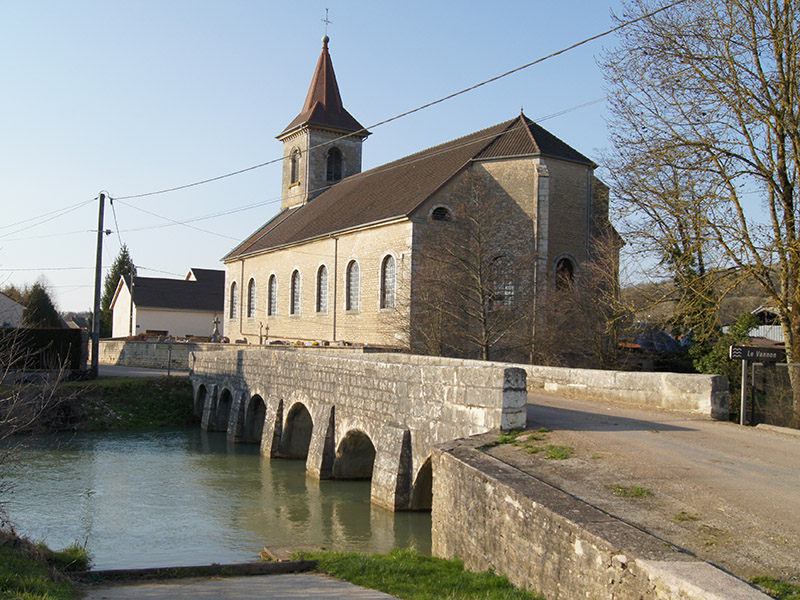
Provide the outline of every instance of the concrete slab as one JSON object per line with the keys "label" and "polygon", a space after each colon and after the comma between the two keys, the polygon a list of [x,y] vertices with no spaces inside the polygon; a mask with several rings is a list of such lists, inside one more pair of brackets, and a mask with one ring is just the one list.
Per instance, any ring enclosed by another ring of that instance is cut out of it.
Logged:
{"label": "concrete slab", "polygon": [[228,600],[286,600],[311,599],[398,600],[393,596],[358,586],[319,574],[285,574],[260,576],[221,578],[196,578],[151,582],[117,584],[81,588],[85,593],[84,600],[146,600],[150,599],[169,600],[201,599]]}

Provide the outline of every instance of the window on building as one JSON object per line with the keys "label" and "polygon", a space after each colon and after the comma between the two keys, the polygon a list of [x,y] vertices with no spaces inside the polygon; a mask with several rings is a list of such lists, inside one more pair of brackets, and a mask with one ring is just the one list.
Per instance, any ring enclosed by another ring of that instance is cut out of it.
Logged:
{"label": "window on building", "polygon": [[255,280],[251,278],[248,284],[247,311],[247,318],[254,318],[256,310],[256,285]]}
{"label": "window on building", "polygon": [[396,293],[395,260],[392,255],[387,255],[383,260],[381,264],[380,285],[380,308],[393,308],[395,304]]}
{"label": "window on building", "polygon": [[513,267],[511,259],[506,256],[498,256],[493,258],[490,264],[489,274],[490,282],[490,308],[509,307],[513,305],[515,292],[515,286],[513,274]]}
{"label": "window on building", "polygon": [[331,148],[328,152],[327,159],[326,180],[331,183],[335,183],[342,179],[342,156],[341,151],[337,148]]}
{"label": "window on building", "polygon": [[358,310],[359,308],[360,285],[359,266],[357,262],[354,260],[348,264],[346,271],[346,310]]}
{"label": "window on building", "polygon": [[237,283],[233,282],[230,287],[229,302],[229,317],[232,319],[236,318],[238,314],[238,292]]}
{"label": "window on building", "polygon": [[299,270],[295,270],[292,274],[291,279],[290,302],[290,314],[300,314],[301,310],[301,278]]}
{"label": "window on building", "polygon": [[277,314],[277,279],[274,274],[270,276],[268,283],[268,297],[267,316],[273,316]]}
{"label": "window on building", "polygon": [[290,183],[295,183],[299,182],[300,172],[300,150],[295,149],[291,155],[290,164]]}
{"label": "window on building", "polygon": [[555,282],[557,290],[566,290],[571,288],[574,282],[574,264],[569,258],[565,257],[557,261],[555,274],[557,278]]}
{"label": "window on building", "polygon": [[316,311],[319,312],[327,312],[328,308],[328,271],[326,265],[323,265],[318,268],[317,276]]}
{"label": "window on building", "polygon": [[431,214],[431,219],[435,221],[452,221],[452,216],[448,208],[440,206],[434,209]]}

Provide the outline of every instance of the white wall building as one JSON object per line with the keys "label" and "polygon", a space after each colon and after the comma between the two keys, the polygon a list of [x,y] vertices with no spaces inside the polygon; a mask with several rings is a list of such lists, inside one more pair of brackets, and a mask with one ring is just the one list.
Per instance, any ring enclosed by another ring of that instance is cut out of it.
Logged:
{"label": "white wall building", "polygon": [[220,334],[222,330],[221,318],[224,306],[224,271],[192,268],[183,280],[134,276],[131,280],[124,277],[120,278],[111,306],[113,314],[112,334],[114,338],[144,334],[179,337],[200,336],[210,336],[214,329],[214,318],[220,317]]}
{"label": "white wall building", "polygon": [[0,327],[18,327],[22,326],[24,306],[10,298],[4,294],[0,292]]}

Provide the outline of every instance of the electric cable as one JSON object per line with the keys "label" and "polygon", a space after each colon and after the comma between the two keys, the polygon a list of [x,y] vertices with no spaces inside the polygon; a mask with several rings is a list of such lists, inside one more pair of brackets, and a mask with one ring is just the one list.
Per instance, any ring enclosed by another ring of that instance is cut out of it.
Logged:
{"label": "electric cable", "polygon": [[[309,148],[306,152],[335,143],[344,139],[366,133],[370,129],[374,129],[397,120],[439,104],[539,64],[609,35],[645,19],[684,3],[690,0],[675,0],[674,2],[619,24],[603,32],[594,35],[530,62],[478,83],[376,123],[372,125]],[[285,160],[284,156],[248,167],[224,174],[187,184],[145,193],[118,196],[118,200],[125,200],[141,198],[173,192],[202,185],[238,175],[261,168]]]}

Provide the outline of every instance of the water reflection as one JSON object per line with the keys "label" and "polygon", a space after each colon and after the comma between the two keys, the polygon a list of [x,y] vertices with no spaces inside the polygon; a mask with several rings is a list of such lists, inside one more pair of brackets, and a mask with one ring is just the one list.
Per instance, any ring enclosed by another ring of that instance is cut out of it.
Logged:
{"label": "water reflection", "polygon": [[427,554],[430,550],[430,515],[422,513],[393,513],[369,504],[369,481],[318,481],[305,477],[303,461],[268,460],[259,455],[257,445],[228,444],[223,433],[207,433],[193,428],[142,433],[80,434],[73,436],[42,436],[17,454],[16,466],[7,476],[15,487],[8,508],[21,533],[59,547],[85,540],[98,568],[141,567],[253,560],[264,546],[313,546],[370,552],[387,552],[396,546],[412,546]]}

